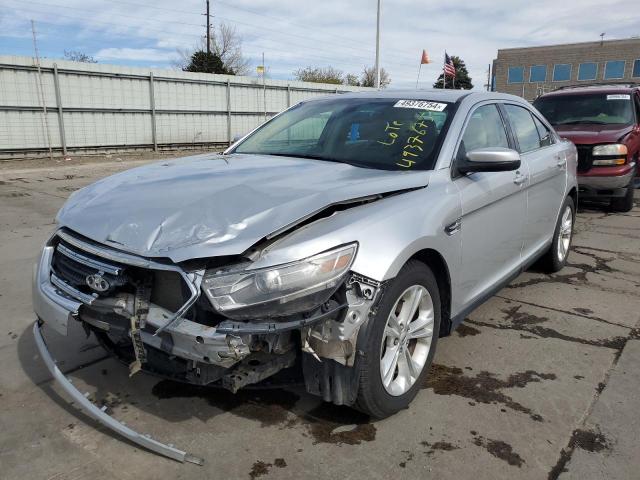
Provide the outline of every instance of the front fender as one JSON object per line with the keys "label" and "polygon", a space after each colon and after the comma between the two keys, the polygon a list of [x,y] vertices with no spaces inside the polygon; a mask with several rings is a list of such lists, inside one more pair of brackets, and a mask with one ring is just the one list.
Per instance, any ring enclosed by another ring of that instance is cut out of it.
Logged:
{"label": "front fender", "polygon": [[448,168],[434,172],[428,187],[389,197],[343,211],[301,227],[265,248],[254,264],[254,268],[285,263],[301,259],[342,244],[358,241],[358,251],[352,270],[375,280],[382,281],[395,277],[404,264],[418,252],[428,248],[436,251],[443,257],[451,272],[452,286],[456,280],[455,273],[460,262],[460,234],[447,235],[445,228],[460,218],[461,210],[458,193],[448,177]]}

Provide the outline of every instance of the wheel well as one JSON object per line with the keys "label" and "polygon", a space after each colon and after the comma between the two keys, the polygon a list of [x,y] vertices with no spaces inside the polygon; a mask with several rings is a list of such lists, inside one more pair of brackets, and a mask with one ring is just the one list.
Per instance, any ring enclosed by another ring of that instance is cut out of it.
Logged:
{"label": "wheel well", "polygon": [[568,195],[569,196],[571,197],[574,203],[574,206],[577,211],[578,203],[578,195],[576,187],[573,187],[570,191]]}
{"label": "wheel well", "polygon": [[443,257],[436,251],[432,249],[424,249],[415,254],[410,258],[420,261],[430,267],[437,281],[441,303],[441,318],[440,337],[446,336],[451,333],[451,281],[448,267]]}

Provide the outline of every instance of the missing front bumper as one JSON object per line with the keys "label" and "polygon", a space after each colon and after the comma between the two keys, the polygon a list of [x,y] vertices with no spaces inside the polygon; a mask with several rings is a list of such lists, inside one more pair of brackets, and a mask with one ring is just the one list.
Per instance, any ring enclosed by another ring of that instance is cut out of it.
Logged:
{"label": "missing front bumper", "polygon": [[54,379],[82,410],[89,416],[103,425],[131,441],[149,450],[166,457],[183,463],[188,462],[203,466],[204,460],[172,446],[160,442],[145,434],[140,434],[108,415],[104,408],[100,408],[89,400],[86,396],[74,387],[71,380],[67,378],[57,366],[55,361],[48,350],[40,329],[40,322],[35,322],[33,329],[33,333],[39,353],[41,357]]}

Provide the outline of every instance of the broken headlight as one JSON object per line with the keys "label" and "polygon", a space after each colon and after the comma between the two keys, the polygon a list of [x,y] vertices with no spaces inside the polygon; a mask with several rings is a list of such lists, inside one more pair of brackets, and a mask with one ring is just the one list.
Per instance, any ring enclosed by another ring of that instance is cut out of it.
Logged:
{"label": "broken headlight", "polygon": [[259,269],[238,269],[207,271],[202,283],[202,287],[215,309],[224,315],[231,318],[242,319],[279,316],[285,316],[300,312],[308,311],[326,302],[340,284],[353,262],[358,245],[354,243],[342,247],[336,248],[296,262]]}

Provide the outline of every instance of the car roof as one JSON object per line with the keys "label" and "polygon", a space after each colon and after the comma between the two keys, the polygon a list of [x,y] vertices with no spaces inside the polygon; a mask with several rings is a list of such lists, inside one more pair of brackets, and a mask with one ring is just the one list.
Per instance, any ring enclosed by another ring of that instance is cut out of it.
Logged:
{"label": "car roof", "polygon": [[640,88],[640,85],[636,84],[593,84],[591,85],[583,85],[562,87],[554,91],[545,94],[540,97],[574,95],[612,93],[631,93]]}
{"label": "car roof", "polygon": [[[453,103],[464,98],[469,97],[477,101],[487,99],[516,101],[520,103],[525,102],[522,98],[517,96],[495,92],[488,92],[480,90],[444,89],[385,89],[383,90],[370,90],[366,91],[342,93],[339,98],[373,98],[403,100],[401,99],[416,100],[423,100],[447,102]],[[334,95],[315,97],[305,101],[320,101],[330,99],[335,99]]]}

